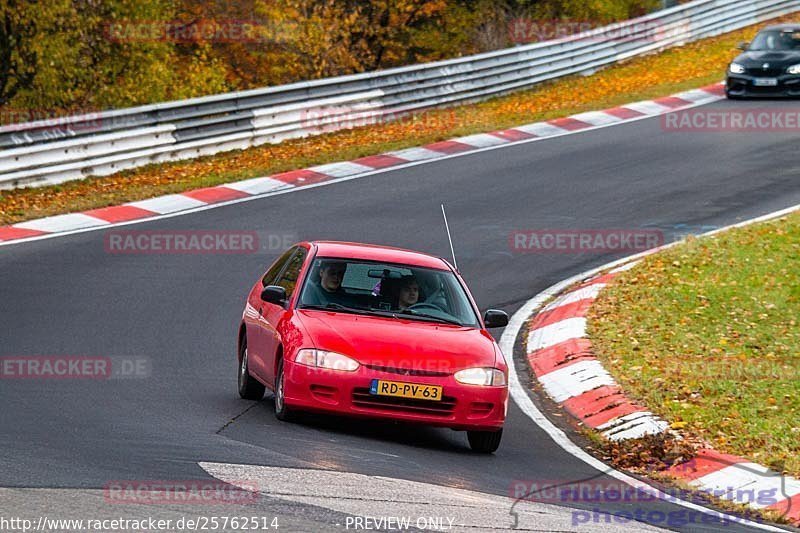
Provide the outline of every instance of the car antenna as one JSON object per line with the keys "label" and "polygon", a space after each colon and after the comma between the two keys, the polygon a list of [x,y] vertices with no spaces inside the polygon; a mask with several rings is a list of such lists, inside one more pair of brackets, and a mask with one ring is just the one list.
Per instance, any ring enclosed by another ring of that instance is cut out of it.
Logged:
{"label": "car antenna", "polygon": [[450,232],[446,214],[444,204],[441,204],[441,207],[445,225],[446,230],[453,260],[453,264],[457,272],[458,268],[456,258],[454,251],[453,243]]}

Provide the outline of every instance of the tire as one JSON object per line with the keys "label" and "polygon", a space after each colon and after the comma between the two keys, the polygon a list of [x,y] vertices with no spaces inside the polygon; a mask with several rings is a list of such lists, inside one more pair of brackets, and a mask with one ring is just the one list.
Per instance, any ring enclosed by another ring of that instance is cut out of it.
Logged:
{"label": "tire", "polygon": [[262,399],[265,391],[265,386],[257,381],[250,375],[248,365],[248,359],[247,340],[245,335],[242,340],[240,348],[239,366],[238,373],[238,391],[241,398],[245,399],[258,401]]}
{"label": "tire", "polygon": [[283,359],[280,359],[276,373],[275,390],[274,388],[275,415],[278,420],[285,421],[293,421],[295,413],[285,404],[285,395],[284,388],[285,380]]}
{"label": "tire", "polygon": [[467,431],[468,440],[471,448],[474,452],[490,454],[496,451],[500,445],[503,429],[493,431]]}

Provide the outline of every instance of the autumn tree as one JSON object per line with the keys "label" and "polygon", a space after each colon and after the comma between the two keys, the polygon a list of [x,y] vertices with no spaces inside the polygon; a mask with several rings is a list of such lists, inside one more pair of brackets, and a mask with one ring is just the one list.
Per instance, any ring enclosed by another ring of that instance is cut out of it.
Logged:
{"label": "autumn tree", "polygon": [[358,72],[368,71],[416,62],[419,55],[429,52],[415,37],[436,27],[440,27],[448,6],[447,0],[262,0],[257,3],[259,13],[278,27],[286,25],[294,30],[283,34],[283,48],[306,78],[316,78]]}
{"label": "autumn tree", "polygon": [[36,78],[40,75],[43,55],[49,50],[42,42],[54,36],[58,29],[59,20],[69,18],[71,11],[68,1],[54,0],[50,2],[7,0],[0,0],[0,105],[6,104],[21,91],[33,89]]}
{"label": "autumn tree", "polygon": [[[510,46],[509,21],[514,17],[543,20],[566,19],[608,22],[638,15],[657,6],[656,0],[403,0],[0,0],[0,108],[51,110],[62,113],[122,107],[375,70],[456,57]],[[246,34],[209,36],[195,29],[214,23],[251,27]]]}

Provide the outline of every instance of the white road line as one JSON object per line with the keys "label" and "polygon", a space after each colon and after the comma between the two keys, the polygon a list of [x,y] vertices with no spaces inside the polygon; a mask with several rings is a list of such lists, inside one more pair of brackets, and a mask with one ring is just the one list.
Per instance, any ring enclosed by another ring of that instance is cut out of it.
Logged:
{"label": "white road line", "polygon": [[375,168],[347,161],[343,162],[339,162],[309,167],[308,170],[329,176],[337,177],[343,177],[373,171]]}
{"label": "white road line", "polygon": [[558,403],[562,403],[568,399],[582,394],[602,386],[612,386],[616,384],[612,377],[598,360],[584,360],[553,371],[538,377],[539,381],[551,398]]}
{"label": "white road line", "polygon": [[600,291],[607,285],[603,283],[594,283],[594,284],[569,292],[558,298],[546,306],[542,311],[548,311],[586,299],[596,299]]}
{"label": "white road line", "polygon": [[206,206],[206,202],[201,201],[181,194],[172,194],[145,200],[133,202],[125,204],[161,214],[166,214],[193,209],[194,208]]}
{"label": "white road line", "polygon": [[442,153],[431,150],[421,147],[415,147],[391,152],[386,154],[408,161],[423,161],[431,159],[438,159],[442,158]]}
{"label": "white road line", "polygon": [[514,129],[518,130],[541,137],[546,137],[570,133],[571,131],[543,122],[536,123],[514,127]]}
{"label": "white road line", "polygon": [[240,191],[248,194],[255,195],[292,187],[292,185],[286,183],[269,177],[259,177],[232,183],[228,183],[224,184],[225,187]]}
{"label": "white road line", "polygon": [[605,125],[620,122],[625,120],[621,118],[602,111],[591,111],[589,112],[581,113],[576,115],[572,115],[570,118],[596,126]]}
{"label": "white road line", "polygon": [[681,99],[696,103],[706,101],[710,99],[716,99],[717,95],[708,92],[701,89],[695,89],[672,95]]}
{"label": "white road line", "polygon": [[664,432],[670,426],[667,422],[648,411],[639,411],[610,421],[603,425],[608,428],[602,431],[603,435],[610,440],[616,441],[642,437],[646,435],[656,435]]}
{"label": "white road line", "polygon": [[81,213],[72,213],[37,219],[16,224],[13,227],[48,232],[60,232],[111,225],[106,221]]}
{"label": "white road line", "polygon": [[584,337],[586,333],[586,319],[582,317],[569,318],[534,330],[529,334],[527,345],[527,353],[530,354],[537,350],[549,347],[571,339]]}
{"label": "white road line", "polygon": [[655,115],[659,115],[671,111],[670,107],[662,105],[652,101],[641,101],[623,105],[622,107],[652,116]]}
{"label": "white road line", "polygon": [[709,492],[723,499],[731,500],[737,503],[746,503],[755,508],[764,508],[800,493],[800,481],[786,478],[764,466],[753,463],[738,463],[723,468],[694,480],[689,484]]}
{"label": "white road line", "polygon": [[451,139],[454,141],[476,147],[483,147],[507,144],[509,141],[494,135],[484,133],[482,134],[477,134]]}

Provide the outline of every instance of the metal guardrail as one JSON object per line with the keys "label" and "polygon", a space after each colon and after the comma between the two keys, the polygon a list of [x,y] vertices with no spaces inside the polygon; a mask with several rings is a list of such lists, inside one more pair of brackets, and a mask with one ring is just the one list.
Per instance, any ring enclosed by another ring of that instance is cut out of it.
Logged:
{"label": "metal guardrail", "polygon": [[564,38],[449,60],[366,73],[137,107],[47,121],[0,126],[0,189],[51,184],[93,175],[100,176],[147,164],[196,157],[371,123],[388,120],[422,110],[480,100],[572,74],[587,73],[622,60],[726,32],[800,10],[799,0],[699,0],[657,12],[646,16]]}

